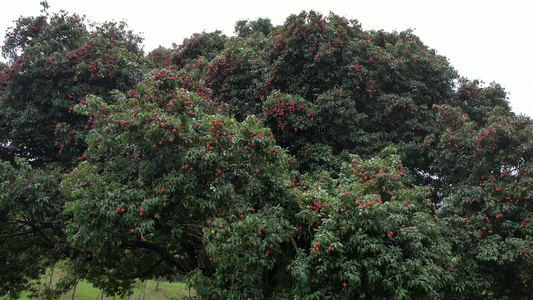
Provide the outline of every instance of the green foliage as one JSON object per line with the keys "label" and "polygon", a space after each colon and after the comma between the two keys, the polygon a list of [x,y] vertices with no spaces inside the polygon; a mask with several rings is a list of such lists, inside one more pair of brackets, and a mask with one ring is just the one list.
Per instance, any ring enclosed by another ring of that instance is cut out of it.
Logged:
{"label": "green foliage", "polygon": [[509,102],[507,100],[507,96],[504,90],[500,85],[493,82],[488,87],[481,87],[482,83],[477,80],[472,81],[462,78],[458,81],[457,93],[456,97],[450,99],[450,103],[452,103],[459,107],[468,115],[471,120],[481,124],[486,124],[486,120],[493,109],[497,106],[501,107],[502,111],[505,115],[510,115],[511,111]]}
{"label": "green foliage", "polygon": [[263,209],[283,205],[284,185],[288,185],[287,166],[290,160],[274,143],[271,133],[260,125],[256,118],[251,117],[241,123],[216,112],[221,110],[214,106],[206,107],[198,95],[175,89],[176,79],[164,71],[156,71],[150,81],[138,86],[136,99],[117,93],[117,104],[110,105],[95,97],[89,98],[86,105],[76,106],[75,111],[93,116],[95,123],[87,138],[88,147],[87,156],[63,183],[63,191],[72,199],[66,207],[74,215],[67,227],[69,239],[73,246],[86,252],[90,256],[79,261],[88,271],[87,278],[110,293],[125,293],[131,286],[131,278],[158,275],[179,271],[185,274],[201,266],[210,277],[214,267],[210,265],[203,241],[203,230],[209,221],[228,222],[244,212],[263,214]]}
{"label": "green foliage", "polygon": [[[337,165],[331,156],[346,152],[368,157],[388,146],[395,146],[407,166],[421,173],[429,173],[429,160],[422,144],[424,137],[433,131],[433,118],[432,105],[442,103],[453,96],[453,81],[457,76],[444,57],[437,55],[409,31],[388,33],[362,30],[356,20],[348,20],[332,13],[328,17],[312,11],[290,16],[284,25],[276,27],[268,36],[253,34],[248,21],[238,21],[236,28],[239,37],[229,41],[219,56],[212,60],[202,79],[206,80],[208,97],[229,103],[231,112],[239,119],[253,114],[265,119],[265,125],[272,129],[278,142],[297,158],[302,171],[315,170],[318,165]],[[305,113],[301,110],[289,110],[279,114],[274,111],[284,102],[274,103],[272,98],[281,96],[305,100]],[[423,176],[418,176],[417,180],[423,183]]]}
{"label": "green foliage", "polygon": [[72,112],[72,107],[83,101],[88,94],[99,95],[108,101],[112,100],[108,93],[114,89],[128,90],[140,79],[143,54],[139,46],[141,38],[126,29],[126,23],[109,23],[89,25],[82,17],[61,12],[57,14],[21,18],[6,36],[2,52],[8,63],[1,71],[0,80],[0,89],[1,158],[11,160],[16,156],[28,158],[37,163],[45,163],[51,161],[61,161],[69,167],[84,150],[84,129],[86,125],[86,119]]}
{"label": "green foliage", "polygon": [[269,18],[259,18],[255,21],[241,20],[236,22],[234,31],[238,37],[248,37],[253,34],[262,34],[264,37],[271,33],[273,27]]}
{"label": "green foliage", "polygon": [[519,298],[529,298],[533,295],[527,286],[531,278],[531,253],[533,244],[529,219],[532,219],[530,192],[532,182],[533,158],[531,153],[533,125],[529,118],[509,116],[505,109],[498,106],[487,112],[482,125],[469,119],[468,115],[462,114],[460,109],[447,106],[438,107],[441,120],[446,129],[440,138],[427,139],[426,144],[431,150],[434,157],[433,168],[440,178],[439,193],[443,195],[442,206],[438,211],[443,221],[442,228],[447,228],[446,233],[450,241],[453,241],[454,252],[463,263],[457,269],[460,278],[454,288],[462,293],[465,299],[480,298],[478,290],[482,290],[492,297],[497,298],[512,294]]}
{"label": "green foliage", "polygon": [[176,47],[176,52],[171,61],[180,68],[195,60],[200,57],[204,57],[209,61],[213,59],[224,47],[225,42],[227,38],[222,32],[217,30],[217,31],[209,33],[203,32],[193,34],[190,38],[186,38],[181,45]]}
{"label": "green foliage", "polygon": [[151,69],[160,69],[170,67],[172,66],[172,61],[173,51],[160,46],[160,47],[157,48],[148,53],[147,58],[149,61],[149,65]]}
{"label": "green foliage", "polygon": [[[121,24],[106,23],[98,27],[87,26],[79,17],[65,14],[21,19],[7,38],[3,53],[11,60],[0,68],[0,143],[10,163],[3,163],[0,250],[6,268],[1,271],[8,280],[0,285],[2,294],[16,295],[59,258],[68,257],[68,276],[51,295],[71,285],[75,279],[85,278],[110,295],[129,296],[136,280],[184,274],[188,284],[204,299],[448,299],[528,299],[533,297],[528,286],[533,277],[530,189],[533,170],[531,119],[511,113],[503,87],[460,78],[445,58],[426,46],[409,30],[401,32],[364,31],[357,21],[311,11],[289,16],[282,26],[273,27],[269,19],[236,22],[235,37],[228,38],[220,32],[195,34],[172,49],[157,48],[144,59],[137,47],[139,40]],[[48,162],[62,160],[62,175]],[[77,159],[78,165],[70,170],[64,168]],[[31,167],[19,157],[34,159]],[[13,268],[25,266],[23,276]],[[18,257],[19,247],[28,247]]]}
{"label": "green foliage", "polygon": [[0,162],[0,263],[2,267],[0,271],[0,295],[8,295],[16,299],[21,291],[35,289],[32,280],[38,280],[50,266],[52,266],[68,252],[63,231],[63,221],[67,219],[63,214],[63,208],[64,200],[59,193],[58,188],[61,178],[59,171],[51,167],[40,169],[34,169],[21,158],[16,158],[16,165],[6,162]]}
{"label": "green foliage", "polygon": [[252,41],[238,40],[228,45],[217,57],[210,62],[208,68],[203,72],[202,77],[206,80],[206,85],[212,94],[210,96],[217,100],[221,100],[230,104],[231,111],[237,120],[243,120],[249,115],[260,115],[261,111],[261,101],[265,94],[264,84],[259,80],[263,75],[263,67],[265,63]]}
{"label": "green foliage", "polygon": [[404,185],[406,175],[397,155],[391,155],[391,149],[386,149],[382,157],[365,160],[352,155],[350,162],[343,163],[340,180],[330,181],[326,172],[316,186],[304,190],[299,199],[301,210],[298,217],[299,222],[306,225],[300,234],[307,243],[291,264],[291,271],[295,285],[297,298],[310,298],[332,299],[340,297],[349,298],[396,299],[432,299],[443,298],[442,289],[453,280],[450,248],[440,233],[440,229],[432,214],[432,204],[426,201],[426,191],[421,188],[413,189]]}

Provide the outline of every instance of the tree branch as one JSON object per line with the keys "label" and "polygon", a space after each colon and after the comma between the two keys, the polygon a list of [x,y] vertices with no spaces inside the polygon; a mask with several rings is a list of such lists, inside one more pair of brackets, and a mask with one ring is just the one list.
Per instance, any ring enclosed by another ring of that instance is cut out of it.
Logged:
{"label": "tree branch", "polygon": [[149,268],[143,272],[132,275],[126,276],[121,276],[120,278],[124,280],[131,279],[142,278],[146,277],[152,273],[155,269],[158,266],[166,259],[162,258],[154,264]]}
{"label": "tree branch", "polygon": [[291,236],[290,239],[293,245],[296,252],[297,252],[297,254],[299,249],[297,244],[293,236]]}
{"label": "tree branch", "polygon": [[165,248],[161,246],[156,244],[143,241],[136,241],[128,244],[128,246],[137,248],[141,248],[145,249],[150,250],[160,255],[160,257],[174,266],[180,269],[185,273],[189,272],[193,269],[182,259],[176,258],[175,255],[169,252]]}

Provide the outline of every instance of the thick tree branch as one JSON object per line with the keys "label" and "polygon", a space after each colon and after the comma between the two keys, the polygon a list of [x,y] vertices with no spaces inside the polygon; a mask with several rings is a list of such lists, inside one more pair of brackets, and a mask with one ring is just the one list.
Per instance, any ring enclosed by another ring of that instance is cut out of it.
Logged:
{"label": "thick tree branch", "polygon": [[141,273],[137,273],[132,275],[126,276],[121,276],[120,278],[124,280],[130,279],[143,278],[149,276],[155,269],[158,266],[166,259],[162,258],[155,263],[149,268],[145,270],[145,271]]}
{"label": "thick tree branch", "polygon": [[161,246],[156,244],[143,241],[137,241],[129,244],[128,246],[134,248],[141,248],[145,249],[150,250],[158,254],[161,258],[178,268],[182,271],[186,273],[190,272],[193,268],[188,265],[185,260],[177,258],[175,255],[169,252],[165,248]]}

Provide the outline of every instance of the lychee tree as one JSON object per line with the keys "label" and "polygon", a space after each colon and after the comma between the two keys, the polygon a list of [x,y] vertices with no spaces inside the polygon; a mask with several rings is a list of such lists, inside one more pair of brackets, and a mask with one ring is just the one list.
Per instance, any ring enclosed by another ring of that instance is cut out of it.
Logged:
{"label": "lychee tree", "polygon": [[0,271],[0,296],[6,295],[14,299],[18,298],[21,291],[31,291],[39,295],[37,291],[45,288],[37,281],[59,261],[69,257],[69,251],[65,244],[64,223],[68,218],[63,212],[64,199],[61,195],[58,188],[61,181],[60,169],[51,167],[43,168],[34,168],[22,158],[15,158],[15,164],[0,160],[0,263],[2,267]]}
{"label": "lychee tree", "polygon": [[[116,104],[106,104],[101,98],[91,97],[86,103],[75,107],[76,112],[93,116],[92,129],[87,137],[88,149],[77,168],[64,179],[62,188],[70,200],[66,207],[73,217],[67,224],[68,243],[86,253],[78,261],[80,268],[87,270],[87,278],[110,293],[126,293],[135,278],[148,278],[178,273],[187,274],[195,270],[207,278],[218,276],[213,260],[216,256],[204,243],[209,228],[215,226],[229,234],[238,235],[232,228],[240,226],[245,230],[251,230],[250,226],[238,224],[254,219],[259,226],[264,226],[265,235],[280,235],[284,237],[294,231],[285,209],[289,204],[289,157],[276,145],[271,132],[262,126],[254,116],[240,122],[221,113],[221,109],[195,94],[177,88],[176,74],[167,70],[155,71],[149,82],[138,85],[134,98],[121,93],[116,94]],[[262,265],[264,272],[274,272],[271,265]],[[250,266],[251,272],[260,272],[259,265]],[[280,250],[273,258],[281,259],[284,255]],[[263,279],[252,277],[258,282]],[[199,284],[198,292],[203,293]]]}
{"label": "lychee tree", "polygon": [[239,37],[247,37],[251,35],[256,35],[260,34],[266,36],[272,31],[273,27],[270,18],[259,18],[256,20],[251,21],[247,20],[240,20],[235,23],[235,28],[234,33]]}
{"label": "lychee tree", "polygon": [[266,92],[265,85],[261,79],[264,75],[265,71],[265,62],[258,48],[268,43],[268,39],[261,35],[253,35],[245,39],[238,39],[228,42],[227,46],[214,58],[210,62],[208,66],[202,73],[202,79],[205,80],[205,85],[209,90],[211,98],[229,103],[231,112],[237,120],[242,120],[251,115],[261,116],[262,105]]}
{"label": "lychee tree", "polygon": [[149,52],[147,56],[148,64],[151,69],[160,69],[170,67],[172,66],[172,58],[174,51],[171,49],[166,48],[161,46],[159,46],[159,47]]}
{"label": "lychee tree", "polygon": [[[458,212],[449,211],[466,187],[482,184],[491,176],[507,172],[509,184],[531,159],[527,155],[530,118],[515,116],[510,110],[505,91],[495,83],[485,86],[480,82],[460,78],[445,58],[426,46],[409,30],[404,32],[362,31],[357,23],[332,14],[325,17],[315,12],[289,16],[284,25],[276,27],[261,43],[265,47],[257,47],[257,35],[245,34],[227,44],[241,45],[233,50],[230,46],[211,62],[211,69],[206,73],[211,95],[229,104],[236,115],[244,117],[249,114],[258,114],[272,131],[278,143],[295,156],[300,171],[314,173],[324,169],[330,170],[332,178],[338,178],[342,159],[350,152],[370,158],[387,146],[396,146],[406,168],[414,175],[407,185],[425,185],[427,201],[435,204],[435,211],[443,216],[439,225],[451,229],[445,231],[455,260],[469,262],[448,275],[455,276],[455,284],[444,288],[444,294],[460,292],[467,298],[496,297],[510,293],[527,294],[527,264],[516,264],[520,270],[497,264],[502,260],[492,259],[495,265],[473,254],[478,248],[463,252],[467,244],[462,238],[475,235],[475,230],[460,230],[453,218],[472,218],[476,215],[501,215],[500,211],[481,212],[476,209]],[[505,249],[528,249],[529,234],[519,235],[507,231],[498,237],[503,242],[491,248],[499,253],[498,258],[516,254]],[[528,213],[525,203],[519,216],[504,223],[513,228],[527,227]],[[254,56],[264,83],[258,82],[248,69],[254,65],[242,65]],[[510,193],[525,195],[523,184],[508,187]],[[259,102],[263,105],[262,114],[246,109],[258,106],[249,104]],[[498,132],[497,141],[489,136]],[[255,86],[248,91],[241,87]],[[450,186],[464,188],[450,190]]]}
{"label": "lychee tree", "polygon": [[[135,37],[115,22],[88,28],[82,20],[67,14],[21,19],[3,49],[11,58],[7,65],[0,65],[0,115],[3,155],[13,161],[18,156],[33,159],[34,170],[17,158],[19,165],[5,164],[1,198],[7,226],[0,238],[7,241],[0,248],[8,258],[16,255],[7,240],[24,245],[18,237],[27,227],[19,223],[23,211],[42,210],[44,215],[36,225],[60,222],[66,231],[46,231],[68,253],[41,253],[41,263],[27,264],[30,271],[18,290],[49,263],[69,253],[69,275],[88,279],[109,294],[129,295],[134,280],[183,274],[190,285],[205,299],[252,298],[268,299],[293,298],[464,299],[530,298],[531,264],[530,200],[532,123],[529,118],[512,113],[502,86],[460,78],[445,58],[426,46],[409,30],[402,32],[364,31],[355,20],[311,11],[289,16],[284,24],[273,28],[268,19],[236,22],[237,37],[226,38],[221,32],[196,34],[171,50],[159,48],[152,52],[142,67]],[[69,109],[54,109],[52,135],[29,126],[46,122],[36,117],[49,98]],[[77,159],[77,168],[62,173],[61,196],[57,191],[58,177],[49,162],[59,160],[69,166]],[[57,34],[66,52],[54,51],[55,44],[35,43],[42,33]],[[68,198],[63,211],[40,209],[46,195],[60,202]],[[22,133],[51,138],[45,146],[15,141],[30,141]],[[127,76],[148,68],[142,82]],[[45,95],[72,95],[67,104]],[[128,62],[106,77],[105,73],[118,61]],[[46,85],[41,95],[36,92],[38,84]],[[23,255],[11,264],[24,265]],[[96,50],[110,53],[105,57],[96,55]],[[10,189],[15,183],[25,192]],[[10,273],[10,283],[20,277]]]}
{"label": "lychee tree", "polygon": [[[403,32],[364,31],[356,20],[350,20],[332,13],[325,15],[312,11],[289,16],[283,25],[277,26],[266,36],[246,27],[247,22],[237,22],[236,32],[246,31],[237,37],[227,41],[225,49],[212,61],[203,78],[211,98],[228,103],[233,114],[239,119],[254,114],[265,120],[265,125],[272,129],[279,144],[288,149],[299,161],[303,171],[336,164],[330,156],[346,152],[368,157],[388,146],[396,146],[406,166],[417,170],[418,182],[424,181],[420,174],[429,173],[429,160],[427,150],[422,145],[425,136],[433,132],[433,104],[442,104],[454,96],[454,80],[458,76],[446,59],[422,43],[418,37],[408,30]],[[275,110],[287,104],[280,100],[278,104],[274,99],[289,97],[305,101],[305,110],[286,111],[279,115]],[[321,133],[307,135],[312,130]],[[300,128],[309,125],[307,130]]]}
{"label": "lychee tree", "polygon": [[454,279],[454,269],[457,263],[453,260],[450,245],[444,238],[433,214],[434,205],[427,200],[427,190],[422,187],[411,188],[407,184],[412,175],[404,168],[394,148],[390,147],[383,150],[380,155],[368,160],[354,155],[342,163],[339,179],[333,180],[327,171],[317,174],[318,180],[305,185],[298,185],[300,191],[298,201],[301,209],[298,215],[300,250],[289,268],[294,281],[296,298],[309,298],[332,299],[340,297],[350,299],[444,299],[446,290]]}
{"label": "lychee tree", "polygon": [[437,192],[441,195],[441,206],[437,212],[442,228],[453,247],[453,252],[460,263],[456,270],[457,278],[454,290],[459,292],[464,299],[501,298],[512,294],[517,300],[533,297],[529,286],[533,276],[531,269],[533,254],[533,243],[530,221],[533,216],[531,209],[531,190],[533,166],[533,158],[531,154],[533,127],[532,120],[526,117],[509,115],[505,107],[495,106],[489,111],[488,105],[484,107],[482,124],[470,119],[460,108],[447,106],[436,107],[441,117],[439,121],[446,129],[441,136],[427,137],[426,146],[430,149],[434,162],[432,166],[438,176]]}
{"label": "lychee tree", "polygon": [[208,32],[196,33],[189,38],[185,38],[181,45],[174,45],[175,52],[172,58],[172,62],[179,67],[183,67],[199,57],[204,57],[209,61],[213,59],[223,49],[224,49],[227,38],[221,31],[217,30],[217,31],[206,33]]}
{"label": "lychee tree", "polygon": [[[149,81],[139,85],[132,98],[118,92],[116,104],[110,105],[94,96],[74,109],[79,113],[92,115],[92,129],[87,138],[88,149],[79,166],[64,180],[62,189],[70,199],[66,210],[73,215],[67,226],[68,243],[82,253],[75,262],[86,278],[110,294],[127,294],[134,279],[183,273],[200,296],[208,298],[266,298],[318,296],[333,297],[341,288],[348,297],[368,295],[405,298],[440,297],[452,278],[453,262],[450,257],[448,244],[443,240],[432,214],[433,204],[426,200],[426,189],[408,187],[409,179],[394,149],[386,149],[379,158],[368,160],[353,156],[343,162],[341,176],[335,180],[326,172],[309,177],[298,175],[291,166],[295,161],[278,146],[270,130],[263,127],[254,116],[240,122],[225,115],[226,109],[197,95],[178,88],[180,82],[172,70],[154,71]],[[386,290],[381,285],[381,279],[388,281]],[[377,260],[382,268],[374,269]],[[331,284],[318,286],[323,280]],[[314,274],[316,268],[324,271]]]}
{"label": "lychee tree", "polygon": [[42,15],[35,17],[21,17],[7,33],[2,49],[2,53],[7,62],[0,72],[0,120],[2,135],[0,139],[0,157],[11,161],[15,155],[30,159],[35,163],[61,162],[68,166],[84,151],[83,134],[86,118],[72,113],[73,106],[83,101],[88,94],[98,95],[107,101],[112,101],[108,93],[114,89],[126,90],[133,87],[141,78],[144,55],[140,46],[141,38],[129,30],[124,22],[107,22],[103,24],[89,23],[83,17],[62,11],[58,13],[49,13],[45,7]]}

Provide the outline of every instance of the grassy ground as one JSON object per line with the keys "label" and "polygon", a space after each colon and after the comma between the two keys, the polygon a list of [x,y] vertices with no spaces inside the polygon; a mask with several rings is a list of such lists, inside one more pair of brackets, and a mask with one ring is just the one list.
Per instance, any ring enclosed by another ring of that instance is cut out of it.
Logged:
{"label": "grassy ground", "polygon": [[[157,290],[155,289],[157,281],[149,280],[146,285],[146,289],[144,289],[144,283],[138,283],[133,295],[130,299],[143,299],[143,295],[145,300],[154,299],[169,299],[174,298],[181,299],[182,297],[186,297],[194,295],[193,290],[189,295],[189,290],[186,288],[184,283],[178,283],[160,282]],[[101,290],[95,288],[90,284],[86,282],[80,282],[76,289],[75,299],[84,300],[101,299]],[[63,300],[72,299],[72,292],[65,294],[61,299]],[[119,298],[106,298],[107,299],[121,299]]]}
{"label": "grassy ground", "polygon": [[[168,299],[175,298],[180,299],[189,296],[189,290],[186,288],[184,283],[178,283],[160,282],[157,290],[155,289],[156,285],[156,281],[151,280],[146,283],[146,289],[144,289],[144,283],[138,283],[133,295],[130,299],[143,299],[143,294],[145,300],[154,299]],[[80,282],[76,289],[75,299],[84,300],[101,299],[101,290],[95,288],[90,284],[86,282]],[[63,300],[72,299],[72,292],[65,294],[61,299]],[[107,299],[121,299],[119,298],[106,298]],[[190,296],[195,294],[191,291]]]}
{"label": "grassy ground", "polygon": [[[127,299],[163,300],[176,299],[180,299],[196,295],[194,291],[186,288],[184,283],[176,282],[160,281],[157,286],[157,281],[152,280],[148,280],[145,287],[145,282],[137,282],[133,295]],[[81,300],[91,300],[102,299],[102,290],[95,288],[89,283],[85,281],[81,281],[77,285],[74,299]],[[62,271],[57,269],[54,271],[53,282],[57,281],[61,275]],[[68,300],[72,299],[72,290],[60,298],[62,300]],[[21,300],[30,299],[27,293],[22,295]],[[110,297],[104,297],[108,300],[112,299],[115,300],[119,300],[122,298]],[[8,299],[0,297],[0,300]]]}

